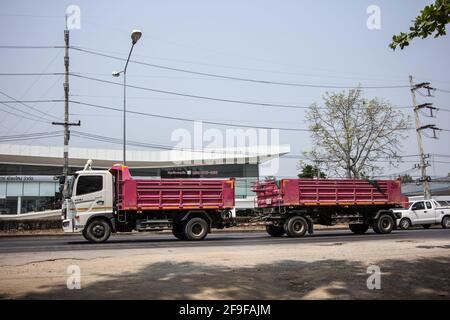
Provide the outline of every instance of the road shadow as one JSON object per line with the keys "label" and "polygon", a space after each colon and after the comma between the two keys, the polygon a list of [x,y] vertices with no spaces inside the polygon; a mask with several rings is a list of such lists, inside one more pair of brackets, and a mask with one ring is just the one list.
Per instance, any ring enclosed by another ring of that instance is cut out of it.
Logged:
{"label": "road shadow", "polygon": [[227,266],[228,262],[225,255],[222,265],[207,265],[190,262],[177,263],[169,261],[165,261],[149,264],[135,273],[124,273],[111,276],[106,270],[99,280],[90,278],[88,283],[83,282],[82,274],[81,290],[68,290],[65,281],[58,286],[47,285],[39,287],[39,292],[22,295],[20,299],[185,299],[392,299],[450,299],[450,257],[421,258],[413,261],[395,260],[387,260],[380,263],[381,275],[381,290],[368,290],[367,285],[368,273],[366,264],[352,261],[328,259],[312,262],[285,260],[274,263],[260,264],[253,267],[237,267]]}
{"label": "road shadow", "polygon": [[[250,237],[246,234],[232,233],[234,234],[229,235],[222,233],[214,233],[208,236],[200,242],[186,241],[180,240],[169,234],[161,234],[157,236],[163,237],[165,238],[156,238],[155,235],[136,235],[137,238],[130,237],[125,239],[121,239],[122,235],[116,235],[112,237],[106,242],[93,244],[83,239],[80,240],[68,241],[67,244],[76,245],[95,245],[110,246],[115,244],[152,243],[173,243],[196,244],[228,240],[226,241],[235,240],[257,240],[261,239],[275,241],[279,242],[285,240],[296,241],[300,242],[305,240],[318,239],[324,239],[332,237],[336,237],[345,239],[354,240],[362,236],[371,238],[371,240],[375,239],[386,240],[386,235],[369,232],[363,235],[358,235],[351,232],[341,231],[335,232],[325,231],[327,232],[316,231],[314,234],[305,236],[300,238],[290,238],[286,236],[275,238],[272,237],[265,232],[251,232],[252,236]],[[219,244],[224,246],[224,243]]]}

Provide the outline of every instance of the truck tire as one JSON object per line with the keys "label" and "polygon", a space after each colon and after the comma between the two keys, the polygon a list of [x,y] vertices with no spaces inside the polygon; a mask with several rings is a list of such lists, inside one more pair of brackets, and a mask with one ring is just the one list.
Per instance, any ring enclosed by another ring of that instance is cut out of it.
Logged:
{"label": "truck tire", "polygon": [[429,229],[431,226],[431,224],[424,224],[421,226],[425,229]]}
{"label": "truck tire", "polygon": [[266,230],[269,235],[273,237],[282,237],[285,233],[285,231],[283,227],[271,225],[266,225]]}
{"label": "truck tire", "polygon": [[384,214],[378,218],[378,219],[373,222],[373,226],[372,226],[374,231],[379,234],[387,234],[391,232],[394,228],[394,220],[390,215]]}
{"label": "truck tire", "polygon": [[181,225],[174,225],[172,231],[173,235],[180,240],[186,240],[186,237],[184,233],[184,227]]}
{"label": "truck tire", "polygon": [[444,229],[450,228],[450,216],[445,216],[442,220],[441,224]]}
{"label": "truck tire", "polygon": [[399,225],[400,229],[405,230],[409,229],[411,226],[412,225],[410,219],[406,218],[402,218],[404,219],[401,219]]}
{"label": "truck tire", "polygon": [[94,220],[90,221],[86,228],[85,232],[83,232],[83,235],[89,242],[94,243],[101,243],[107,241],[111,234],[111,227],[109,223],[109,222],[104,219],[92,219]]}
{"label": "truck tire", "polygon": [[369,228],[369,225],[367,224],[349,224],[349,228],[353,233],[358,234],[362,234],[366,233]]}
{"label": "truck tire", "polygon": [[201,218],[197,217],[191,219],[185,224],[183,232],[185,237],[186,237],[186,240],[197,241],[201,240],[205,238],[208,232],[209,227],[205,220]]}
{"label": "truck tire", "polygon": [[286,233],[289,237],[303,237],[308,229],[308,223],[306,219],[302,217],[298,216],[294,216],[287,220],[284,225],[284,229]]}

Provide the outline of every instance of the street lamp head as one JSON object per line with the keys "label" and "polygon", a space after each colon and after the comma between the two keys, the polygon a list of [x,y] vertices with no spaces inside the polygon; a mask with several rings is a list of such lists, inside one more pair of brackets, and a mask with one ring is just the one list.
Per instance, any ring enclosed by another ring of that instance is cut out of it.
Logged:
{"label": "street lamp head", "polygon": [[113,71],[112,74],[113,77],[119,77],[121,72],[115,71]]}
{"label": "street lamp head", "polygon": [[139,30],[133,30],[131,35],[132,43],[133,45],[137,43],[137,41],[141,38],[142,34],[143,33]]}

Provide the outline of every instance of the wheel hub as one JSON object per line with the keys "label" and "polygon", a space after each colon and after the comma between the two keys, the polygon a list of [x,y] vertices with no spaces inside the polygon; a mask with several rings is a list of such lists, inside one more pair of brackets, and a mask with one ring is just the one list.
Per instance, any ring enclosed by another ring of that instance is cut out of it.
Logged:
{"label": "wheel hub", "polygon": [[294,228],[295,232],[299,233],[299,232],[303,231],[303,224],[301,222],[297,222],[293,225],[293,230]]}
{"label": "wheel hub", "polygon": [[387,219],[383,219],[382,223],[381,224],[383,229],[386,229],[390,227],[390,223]]}
{"label": "wheel hub", "polygon": [[203,227],[199,224],[197,223],[192,226],[192,232],[197,236],[201,235],[203,231]]}
{"label": "wheel hub", "polygon": [[104,235],[105,230],[103,226],[99,225],[95,225],[93,228],[93,233],[96,237],[100,237]]}

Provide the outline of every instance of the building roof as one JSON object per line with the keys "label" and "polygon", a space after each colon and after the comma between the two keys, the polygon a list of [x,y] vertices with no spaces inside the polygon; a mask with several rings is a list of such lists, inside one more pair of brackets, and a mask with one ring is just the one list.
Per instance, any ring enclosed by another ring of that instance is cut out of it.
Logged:
{"label": "building roof", "polygon": [[[204,149],[200,151],[169,150],[165,151],[141,150],[127,150],[127,165],[131,168],[151,168],[174,167],[193,165],[199,165],[261,163],[289,153],[290,149],[290,145],[280,145],[276,146],[261,146],[238,148],[214,149]],[[12,144],[0,144],[0,163],[7,164],[39,165],[56,166],[63,166],[63,147],[47,146],[16,145]],[[69,152],[69,165],[73,167],[83,167],[88,159],[92,159],[96,168],[108,168],[114,164],[122,162],[122,150],[116,149],[106,149],[78,148],[70,147]]]}

